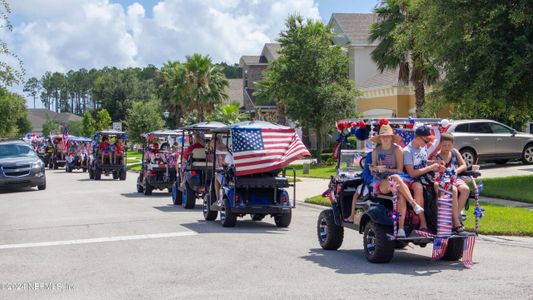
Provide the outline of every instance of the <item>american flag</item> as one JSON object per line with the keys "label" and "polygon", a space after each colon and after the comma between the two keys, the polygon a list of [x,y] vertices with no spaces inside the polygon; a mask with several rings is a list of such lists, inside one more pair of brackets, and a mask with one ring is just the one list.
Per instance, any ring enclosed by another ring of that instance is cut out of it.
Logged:
{"label": "american flag", "polygon": [[399,146],[404,147],[410,143],[414,138],[414,130],[410,129],[400,128],[395,128],[394,131],[395,134],[401,137],[401,141],[399,145]]}
{"label": "american flag", "polygon": [[434,239],[432,254],[432,260],[437,260],[441,259],[444,255],[446,251],[449,238],[442,238],[438,237]]}
{"label": "american flag", "polygon": [[473,251],[475,243],[475,236],[469,236],[464,240],[463,251],[463,256],[462,260],[463,264],[466,268],[471,268],[473,265]]}
{"label": "american flag", "polygon": [[68,137],[69,137],[68,130],[67,128],[64,128],[61,143],[62,141],[62,146],[64,150],[62,151],[66,151],[67,147]]}
{"label": "american flag", "polygon": [[[441,132],[438,126],[432,126],[431,133],[435,136],[435,140],[427,145],[427,149],[428,157],[435,155],[440,148],[440,140]],[[400,140],[399,146],[404,147],[410,143],[414,138],[414,130],[406,128],[395,128],[394,131],[395,134],[401,137],[401,142]]]}
{"label": "american flag", "polygon": [[280,168],[301,157],[310,155],[309,151],[301,141],[294,128],[264,128],[260,129],[240,128],[234,128],[232,131],[232,142],[235,168],[237,176],[247,175],[272,171]]}

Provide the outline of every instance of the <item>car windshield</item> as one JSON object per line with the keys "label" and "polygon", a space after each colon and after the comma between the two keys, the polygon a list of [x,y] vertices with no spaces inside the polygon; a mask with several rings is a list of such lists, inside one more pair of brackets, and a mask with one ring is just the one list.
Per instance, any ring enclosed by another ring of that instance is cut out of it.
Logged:
{"label": "car windshield", "polygon": [[340,161],[338,171],[343,172],[354,172],[360,170],[360,166],[359,163],[362,158],[363,154],[363,152],[359,150],[352,150],[343,149],[341,152],[340,157]]}
{"label": "car windshield", "polygon": [[32,157],[36,156],[36,154],[30,146],[22,144],[2,144],[4,145],[0,145],[0,159],[6,158],[19,157]]}

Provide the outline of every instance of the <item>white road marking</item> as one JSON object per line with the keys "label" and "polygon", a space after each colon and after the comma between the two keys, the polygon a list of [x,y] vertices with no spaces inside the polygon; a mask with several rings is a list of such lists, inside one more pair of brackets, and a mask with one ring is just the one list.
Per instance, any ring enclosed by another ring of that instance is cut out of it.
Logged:
{"label": "white road marking", "polygon": [[118,241],[139,240],[149,239],[168,238],[174,237],[191,236],[199,234],[193,231],[186,231],[184,232],[156,233],[156,234],[133,235],[127,236],[118,236],[95,238],[86,239],[68,240],[60,241],[42,242],[32,243],[12,244],[0,245],[0,249],[32,248],[37,247],[57,246],[64,245],[87,244],[93,243],[112,242]]}

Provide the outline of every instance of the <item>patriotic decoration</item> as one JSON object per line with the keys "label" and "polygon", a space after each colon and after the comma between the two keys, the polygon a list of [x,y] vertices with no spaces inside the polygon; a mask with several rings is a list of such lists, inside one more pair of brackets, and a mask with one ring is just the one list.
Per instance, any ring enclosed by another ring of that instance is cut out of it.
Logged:
{"label": "patriotic decoration", "polygon": [[404,147],[410,143],[414,138],[414,131],[410,129],[399,128],[395,128],[393,133],[401,137],[401,142],[399,145],[399,146]]}
{"label": "patriotic decoration", "polygon": [[437,260],[441,259],[444,255],[446,251],[449,238],[442,238],[438,237],[434,239],[433,245],[432,256],[432,260]]}
{"label": "patriotic decoration", "polygon": [[303,156],[310,156],[309,152],[296,133],[295,129],[291,128],[234,128],[232,131],[232,139],[234,162],[236,169],[236,175],[240,176],[267,172],[282,168],[291,162]]}
{"label": "patriotic decoration", "polygon": [[469,236],[464,240],[463,249],[463,255],[462,259],[463,265],[467,268],[471,268],[473,265],[473,251],[476,237],[474,236]]}
{"label": "patriotic decoration", "polygon": [[481,192],[483,189],[483,182],[481,181],[477,184],[475,180],[472,176],[471,179],[474,186],[475,194],[474,192],[475,208],[473,213],[475,217],[475,233],[477,237],[479,230],[479,219],[483,217],[484,215],[484,209],[480,207],[479,202],[479,196]]}
{"label": "patriotic decoration", "polygon": [[63,151],[66,151],[67,148],[67,144],[69,135],[68,130],[67,128],[64,128],[61,142],[62,143]]}
{"label": "patriotic decoration", "polygon": [[388,236],[389,240],[393,240],[396,239],[398,231],[398,216],[399,218],[398,209],[398,184],[391,179],[391,177],[388,178],[389,182],[389,187],[393,194],[393,211],[389,213],[389,218],[393,220],[393,236]]}

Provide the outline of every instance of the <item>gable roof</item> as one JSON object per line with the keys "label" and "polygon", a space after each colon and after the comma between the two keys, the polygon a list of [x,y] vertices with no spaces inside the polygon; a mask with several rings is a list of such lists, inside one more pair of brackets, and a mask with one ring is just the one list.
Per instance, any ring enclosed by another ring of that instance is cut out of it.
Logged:
{"label": "gable roof", "polygon": [[41,129],[47,118],[47,115],[52,119],[56,121],[60,124],[65,126],[70,121],[81,121],[83,117],[70,113],[59,113],[46,109],[28,109],[28,118],[32,124],[33,130]]}
{"label": "gable roof", "polygon": [[281,45],[278,43],[266,43],[263,48],[261,56],[264,56],[269,63],[277,59],[280,55]]}
{"label": "gable roof", "polygon": [[362,90],[381,87],[385,87],[398,86],[398,75],[399,71],[397,69],[393,70],[386,70],[382,73],[379,72],[367,80],[360,84],[357,84],[357,88]]}
{"label": "gable roof", "polygon": [[268,63],[267,59],[263,56],[241,56],[239,63],[239,64],[241,68],[245,65],[267,65]]}
{"label": "gable roof", "polygon": [[346,38],[349,44],[355,46],[371,46],[377,45],[377,42],[369,43],[368,38],[370,28],[373,23],[377,21],[377,14],[369,13],[333,13],[329,23],[335,29],[335,24],[338,25],[338,30],[342,31],[337,33],[343,34]]}

